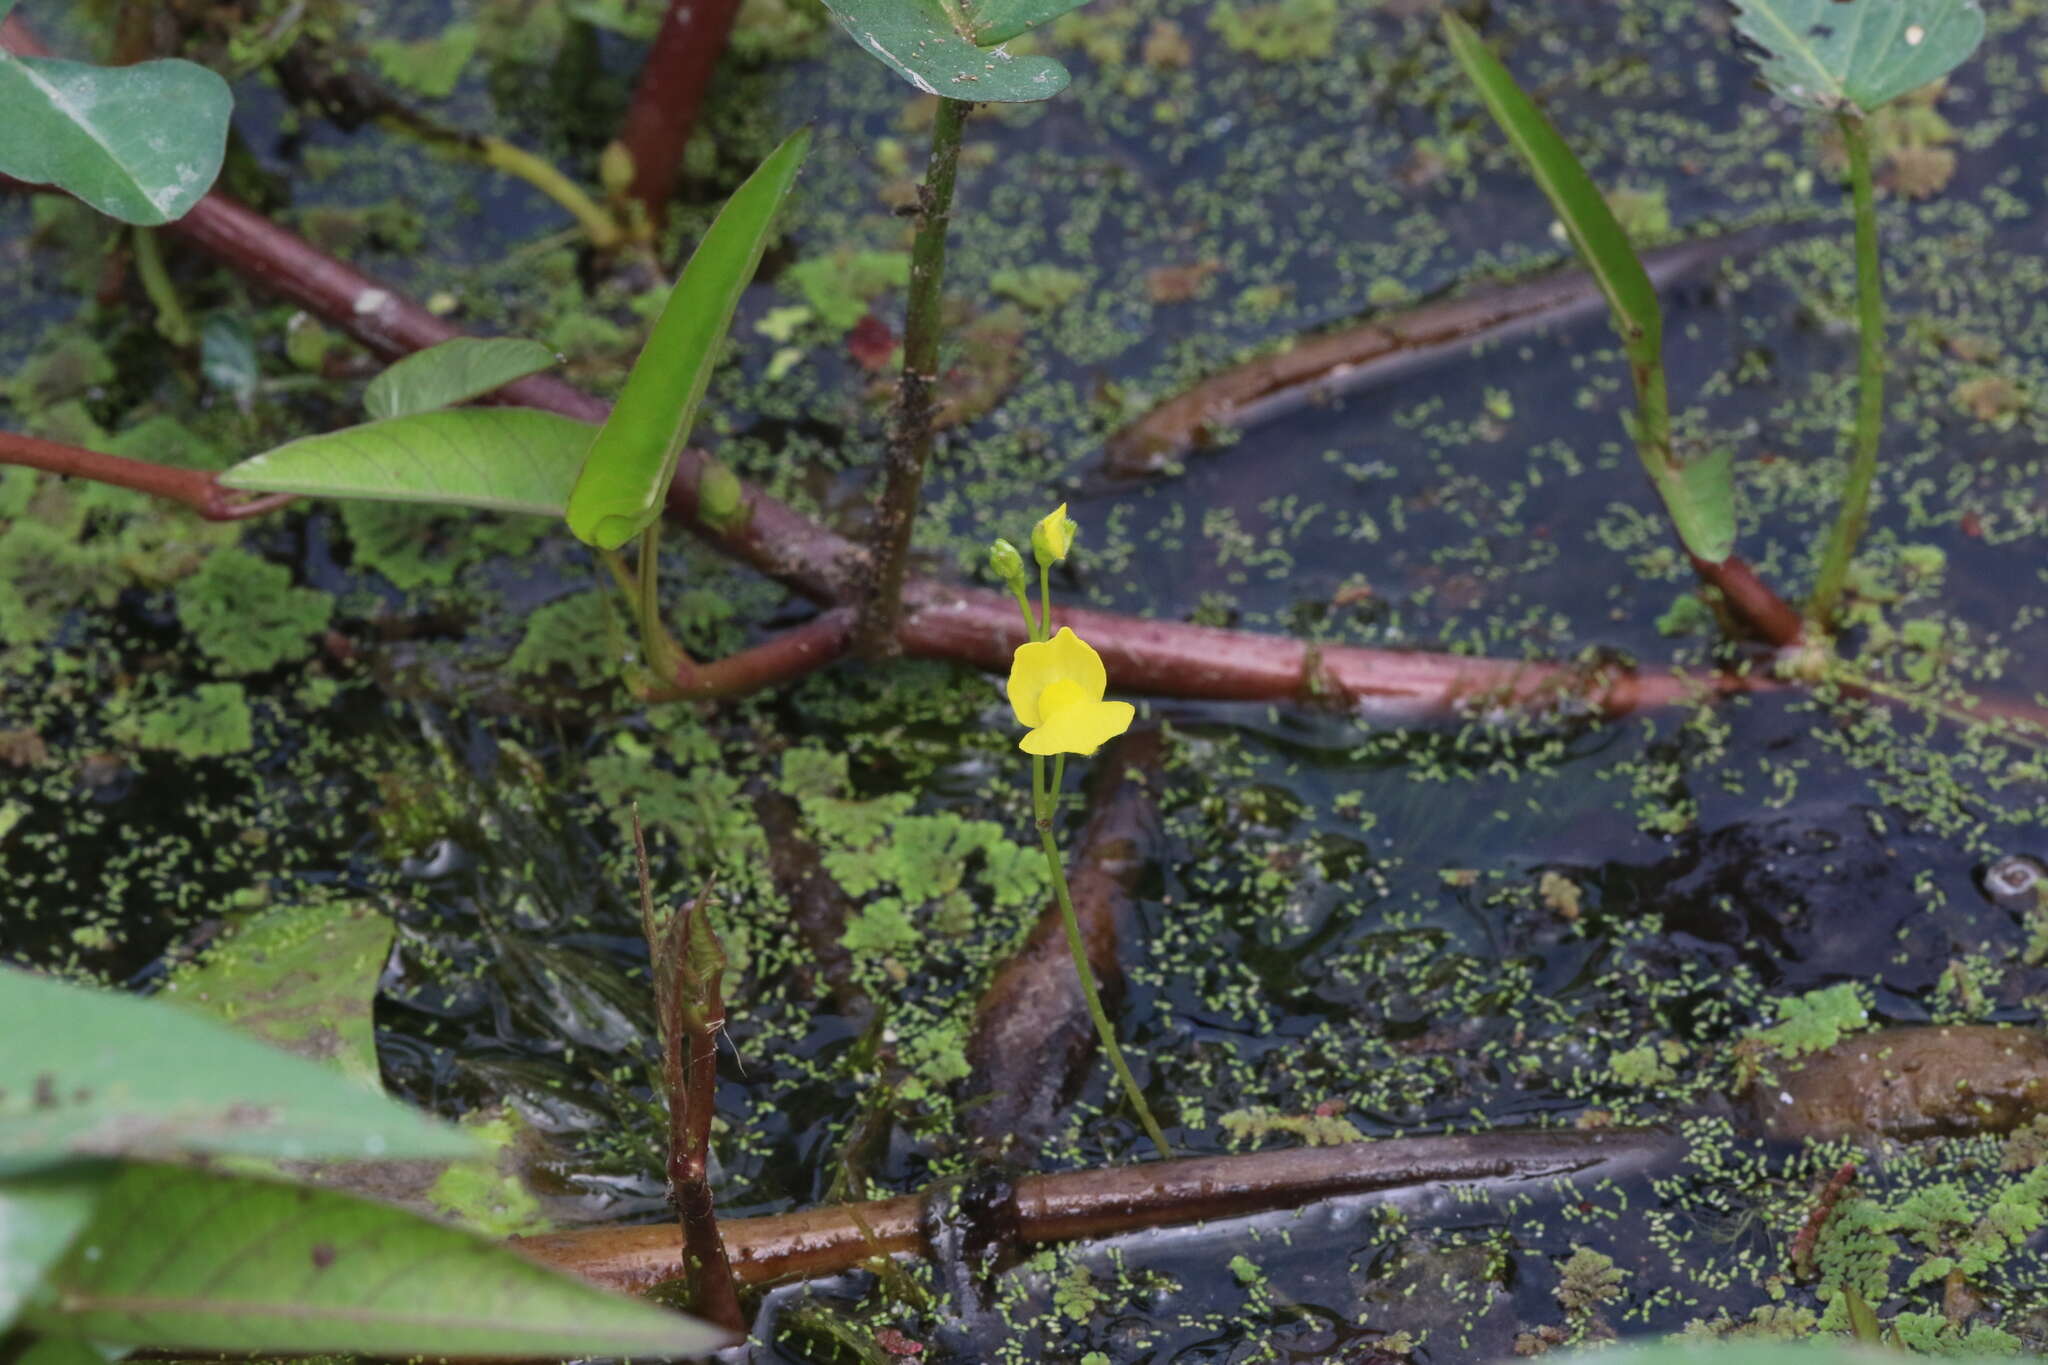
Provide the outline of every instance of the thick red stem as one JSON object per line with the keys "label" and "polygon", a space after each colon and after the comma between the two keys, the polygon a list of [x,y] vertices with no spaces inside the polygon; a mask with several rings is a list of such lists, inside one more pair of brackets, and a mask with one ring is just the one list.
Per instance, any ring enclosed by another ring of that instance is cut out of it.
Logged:
{"label": "thick red stem", "polygon": [[685,660],[678,664],[673,684],[647,691],[644,701],[710,700],[741,695],[802,677],[839,659],[846,651],[854,618],[851,609],[837,608],[759,644],[707,665]]}
{"label": "thick red stem", "polygon": [[618,138],[632,159],[633,175],[629,193],[645,207],[650,222],[660,225],[705,93],[727,44],[740,0],[671,0],[644,63]]}

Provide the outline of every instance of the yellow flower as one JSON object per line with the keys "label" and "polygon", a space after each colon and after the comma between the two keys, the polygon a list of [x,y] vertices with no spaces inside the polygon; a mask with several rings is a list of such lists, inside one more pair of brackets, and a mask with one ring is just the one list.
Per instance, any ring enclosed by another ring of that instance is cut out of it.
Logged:
{"label": "yellow flower", "polygon": [[1063,560],[1071,549],[1078,525],[1067,516],[1067,505],[1063,503],[1034,526],[1031,539],[1035,557],[1039,565],[1047,567]]}
{"label": "yellow flower", "polygon": [[1020,742],[1020,749],[1036,755],[1091,754],[1103,743],[1127,730],[1135,717],[1130,703],[1105,701],[1106,673],[1100,655],[1069,628],[1062,627],[1050,641],[1021,645],[1015,651],[1008,692],[1017,720],[1030,730]]}

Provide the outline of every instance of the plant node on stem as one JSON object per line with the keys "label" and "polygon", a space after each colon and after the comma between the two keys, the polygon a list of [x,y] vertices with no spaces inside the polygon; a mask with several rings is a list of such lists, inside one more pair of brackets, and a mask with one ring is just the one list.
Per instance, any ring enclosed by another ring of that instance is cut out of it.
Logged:
{"label": "plant node on stem", "polygon": [[905,324],[903,365],[885,455],[885,485],[876,508],[871,539],[873,562],[863,594],[855,641],[858,652],[874,658],[897,652],[896,634],[902,613],[901,595],[925,466],[933,441],[933,394],[937,379],[945,250],[964,123],[972,105],[941,97],[935,113],[926,178],[919,194],[919,225],[913,245]]}
{"label": "plant node on stem", "polygon": [[1847,111],[1839,116],[1850,175],[1853,200],[1859,342],[1858,404],[1851,461],[1838,516],[1830,534],[1808,607],[1808,616],[1826,627],[1836,612],[1857,543],[1867,523],[1869,495],[1874,478],[1883,414],[1884,358],[1884,315],[1868,129],[1860,115]]}

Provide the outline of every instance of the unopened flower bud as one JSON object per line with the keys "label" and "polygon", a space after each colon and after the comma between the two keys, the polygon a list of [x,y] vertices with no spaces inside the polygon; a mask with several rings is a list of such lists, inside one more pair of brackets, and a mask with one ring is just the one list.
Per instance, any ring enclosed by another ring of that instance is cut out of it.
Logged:
{"label": "unopened flower bud", "polygon": [[998,538],[990,544],[988,559],[989,568],[996,578],[1014,591],[1023,591],[1026,582],[1024,565],[1019,551],[1008,539]]}
{"label": "unopened flower bud", "polygon": [[1041,567],[1048,567],[1063,560],[1070,551],[1078,528],[1076,523],[1067,516],[1066,503],[1062,504],[1033,527],[1032,544],[1036,560]]}

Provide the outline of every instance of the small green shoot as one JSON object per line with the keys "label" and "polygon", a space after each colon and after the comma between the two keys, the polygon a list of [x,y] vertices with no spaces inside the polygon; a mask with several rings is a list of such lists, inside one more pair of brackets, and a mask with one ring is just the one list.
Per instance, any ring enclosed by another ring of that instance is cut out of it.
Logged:
{"label": "small green shoot", "polygon": [[1630,364],[1637,395],[1637,413],[1629,426],[1644,464],[1686,548],[1699,559],[1719,563],[1730,555],[1734,537],[1733,486],[1726,454],[1680,462],[1673,452],[1662,350],[1662,316],[1654,286],[1605,199],[1558,133],[1469,25],[1447,10],[1442,19],[1452,51],[1489,111],[1552,204],[1577,251],[1604,293]]}

